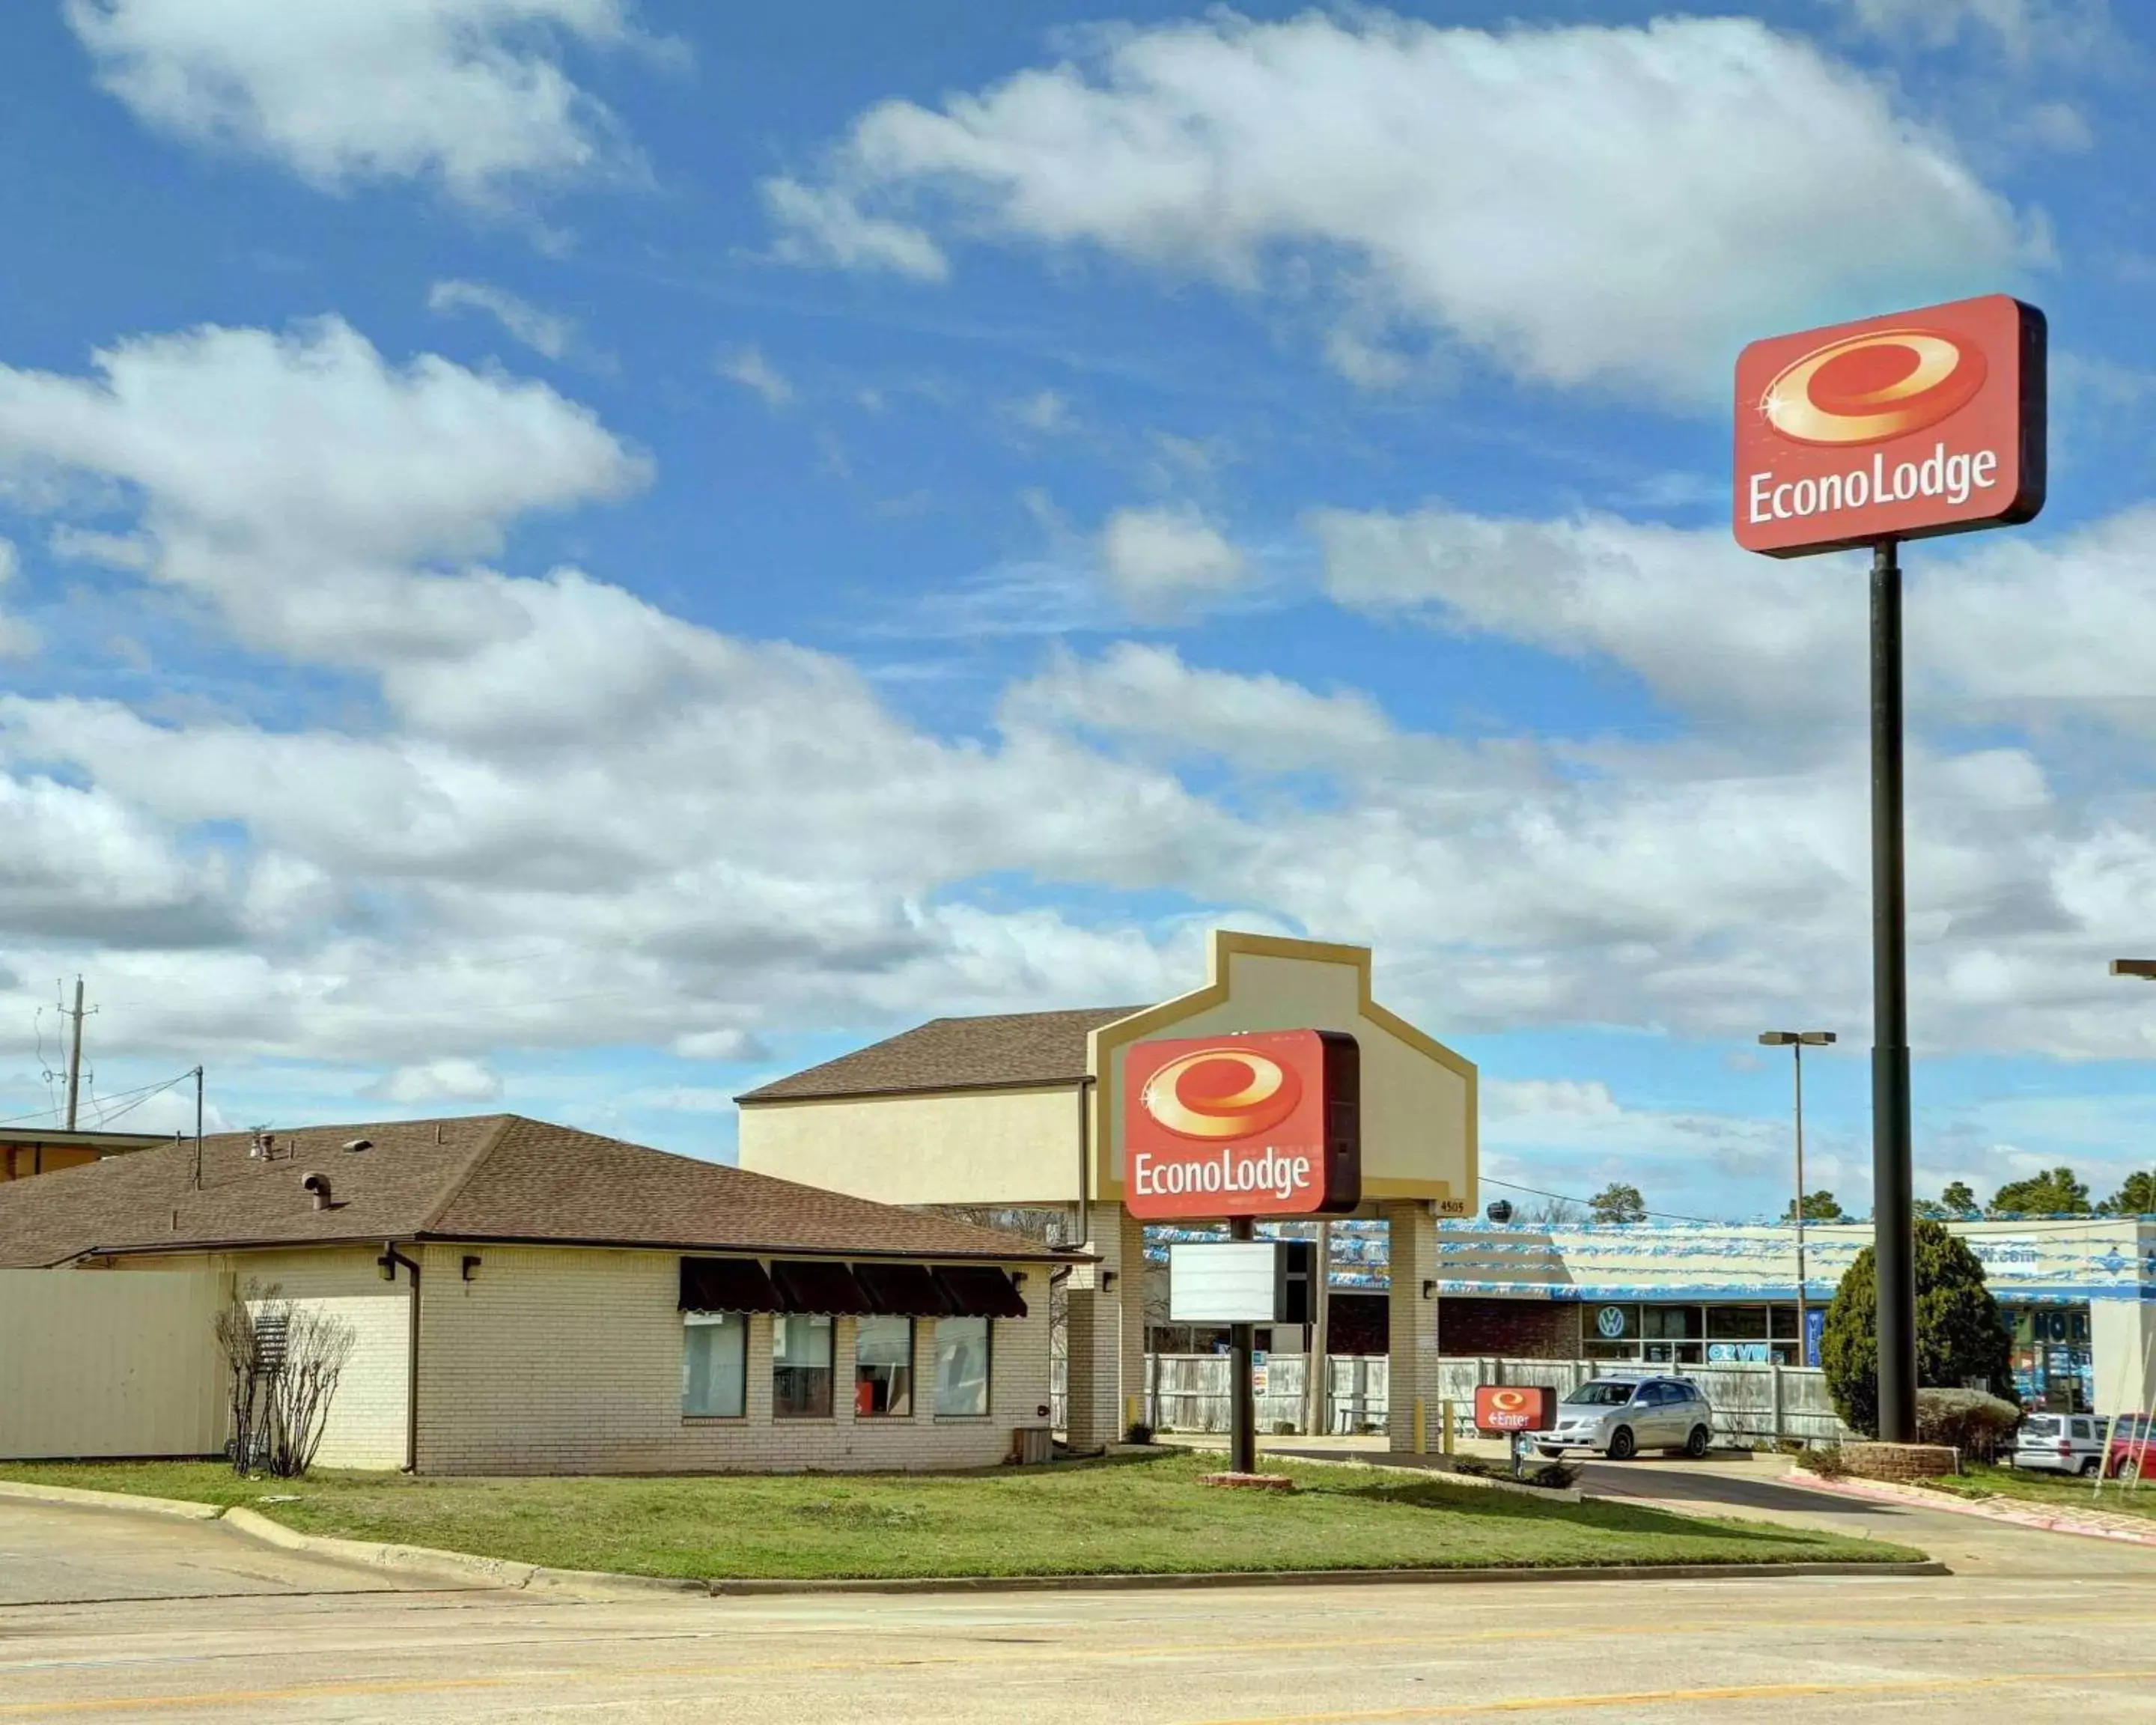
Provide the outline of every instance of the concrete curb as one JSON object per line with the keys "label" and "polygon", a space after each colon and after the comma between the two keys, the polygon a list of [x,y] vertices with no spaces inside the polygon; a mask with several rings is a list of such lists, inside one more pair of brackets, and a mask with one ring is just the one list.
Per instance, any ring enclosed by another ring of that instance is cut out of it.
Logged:
{"label": "concrete curb", "polygon": [[1785,1478],[1806,1486],[1838,1495],[1917,1508],[1935,1509],[2033,1529],[2156,1547],[2156,1520],[2146,1532],[2112,1527],[2031,1506],[2026,1508],[2010,1507],[2014,1501],[2007,1498],[1974,1500],[1872,1481],[1830,1480],[1804,1469],[1791,1469]]}
{"label": "concrete curb", "polygon": [[194,1520],[218,1519],[223,1512],[218,1505],[78,1488],[0,1481],[0,1498],[131,1511]]}
{"label": "concrete curb", "polygon": [[702,1584],[714,1597],[834,1594],[1008,1593],[1056,1591],[1127,1591],[1186,1588],[1209,1589],[1404,1584],[1783,1579],[1830,1576],[1944,1576],[1952,1573],[1943,1562],[1928,1561],[1644,1565],[1555,1568],[1495,1568],[1305,1570],[1145,1574],[780,1580],[715,1579]]}

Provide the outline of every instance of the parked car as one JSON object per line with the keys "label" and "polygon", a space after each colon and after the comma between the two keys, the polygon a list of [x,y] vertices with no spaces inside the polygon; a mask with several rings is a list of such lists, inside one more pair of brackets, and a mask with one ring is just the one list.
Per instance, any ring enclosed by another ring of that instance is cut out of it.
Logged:
{"label": "parked car", "polygon": [[2087,1476],[2095,1476],[2103,1461],[2102,1421],[2089,1414],[2032,1414],[2025,1418],[2016,1433],[2012,1463],[2015,1469],[2051,1471]]}
{"label": "parked car", "polygon": [[1556,1458],[1569,1449],[1589,1449],[1617,1461],[1629,1460],[1640,1450],[1657,1448],[1695,1457],[1705,1455],[1712,1440],[1712,1414],[1702,1392],[1688,1378],[1665,1376],[1635,1378],[1609,1377],[1593,1378],[1569,1393],[1558,1403],[1556,1428],[1536,1435],[1536,1445],[1543,1457]]}
{"label": "parked car", "polygon": [[2128,1476],[2156,1484],[2156,1423],[2147,1414],[2122,1415],[2110,1431],[2106,1473],[2113,1477]]}

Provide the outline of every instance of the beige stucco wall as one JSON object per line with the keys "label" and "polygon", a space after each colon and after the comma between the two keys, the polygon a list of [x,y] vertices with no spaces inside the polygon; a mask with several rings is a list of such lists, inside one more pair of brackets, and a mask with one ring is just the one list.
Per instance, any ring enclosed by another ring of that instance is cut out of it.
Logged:
{"label": "beige stucco wall", "polygon": [[[747,1414],[740,1420],[685,1419],[680,1409],[685,1328],[677,1306],[679,1256],[669,1253],[548,1247],[432,1247],[426,1251],[420,1400],[420,1469],[428,1473],[536,1473],[921,1469],[992,1466],[1004,1459],[1015,1427],[1045,1427],[1049,1390],[1048,1296],[1044,1269],[1022,1266],[1029,1317],[996,1322],[992,1335],[991,1413],[983,1419],[938,1419],[932,1413],[933,1322],[921,1319],[916,1327],[916,1414],[906,1419],[856,1420],[852,1409],[854,1322],[835,1321],[834,1415],[828,1420],[772,1420],[769,1317],[750,1319]],[[466,1249],[482,1257],[475,1281],[462,1281],[459,1264]]]}
{"label": "beige stucco wall", "polygon": [[1047,1205],[1074,1202],[1079,1194],[1081,1119],[1079,1086],[1060,1086],[809,1101],[751,1103],[742,1106],[739,1127],[739,1163],[753,1171],[897,1204]]}
{"label": "beige stucco wall", "polygon": [[1449,1053],[1441,1057],[1368,998],[1368,952],[1222,933],[1215,936],[1214,983],[1207,989],[1095,1034],[1101,1121],[1106,1140],[1098,1189],[1101,1196],[1120,1198],[1124,1164],[1121,1051],[1132,1040],[1303,1028],[1346,1031],[1355,1036],[1361,1051],[1363,1192],[1367,1199],[1431,1199],[1440,1214],[1466,1215],[1474,1207],[1476,1167],[1476,1079],[1472,1065]]}
{"label": "beige stucco wall", "polygon": [[152,1280],[97,1270],[0,1270],[0,1458],[212,1455],[223,1447],[223,1406],[213,1324],[227,1294],[224,1280],[207,1270],[183,1271]]}

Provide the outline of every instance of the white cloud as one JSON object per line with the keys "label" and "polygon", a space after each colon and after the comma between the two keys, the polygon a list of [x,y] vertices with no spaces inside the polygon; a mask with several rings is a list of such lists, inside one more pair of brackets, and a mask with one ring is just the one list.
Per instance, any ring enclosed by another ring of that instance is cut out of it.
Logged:
{"label": "white cloud", "polygon": [[1100,536],[1102,565],[1115,591],[1134,609],[1144,613],[1170,612],[1191,601],[1231,591],[1242,583],[1247,567],[1243,555],[1192,506],[1121,508],[1108,518]]}
{"label": "white cloud", "polygon": [[492,1101],[501,1096],[503,1086],[498,1076],[475,1060],[453,1056],[399,1067],[358,1092],[362,1097],[405,1106],[446,1101],[472,1102]]}
{"label": "white cloud", "polygon": [[438,314],[466,309],[479,310],[493,317],[515,339],[549,358],[559,360],[567,354],[576,336],[575,321],[543,310],[506,290],[485,283],[452,280],[436,282],[429,291],[428,308]]}
{"label": "white cloud", "polygon": [[721,352],[716,362],[720,375],[746,388],[761,398],[767,407],[775,412],[791,404],[796,393],[790,380],[754,345]]}
{"label": "white cloud", "polygon": [[311,183],[332,190],[368,181],[436,177],[449,196],[474,207],[499,206],[517,187],[558,183],[631,170],[635,160],[612,113],[570,80],[556,55],[562,39],[602,49],[640,41],[624,0],[64,0],[66,19],[92,57],[100,84],[146,125],[188,141],[240,150],[277,161]]}
{"label": "white cloud", "polygon": [[[1197,930],[1219,921],[1373,943],[1389,1002],[1447,1033],[1599,1023],[1744,1041],[1787,1006],[1860,1038],[1867,1004],[1866,765],[1861,732],[1824,723],[1774,748],[1717,726],[1686,743],[1463,742],[1410,729],[1365,694],[1210,668],[1154,646],[1055,655],[1006,695],[983,735],[937,737],[896,713],[857,668],[830,655],[700,628],[588,572],[520,574],[455,562],[508,543],[520,515],[619,496],[643,469],[588,413],[543,389],[432,362],[393,367],[341,325],[292,337],[225,331],[128,343],[82,377],[0,372],[0,459],[125,482],[53,494],[59,524],[128,532],[151,579],[180,583],[301,676],[329,665],[364,694],[341,721],[0,694],[0,928],[18,976],[55,975],[93,954],[111,1031],[143,1057],[336,1060],[390,1072],[459,1060],[498,1070],[499,1050],[639,1044],[709,1060],[757,1058],[749,1027],[883,1027],[922,1014],[1161,998],[1200,971]],[[1916,1023],[1928,1045],[2087,1054],[2150,1052],[2156,1022],[2122,1010],[2101,958],[2156,921],[2156,821],[2133,796],[2047,772],[2039,751],[1920,740],[1909,763]],[[1548,619],[1476,576],[1484,554],[1407,546],[1400,597],[1584,655],[1628,653],[1684,702],[1745,712],[1744,668],[1808,713],[1815,624],[1738,621],[1705,551],[1595,525],[1533,541],[1553,598]],[[2132,521],[2058,547],[2056,573],[1977,557],[1961,585],[2002,593],[1995,627],[1969,609],[1962,653],[2003,664],[2013,583],[2055,580],[2058,628],[2101,628],[2137,577]],[[1700,588],[1662,626],[1730,666],[1696,672],[1628,616],[1650,565],[1687,579]],[[1594,1096],[1515,1095],[1515,1112],[1578,1121]],[[2074,664],[2066,634],[2020,666],[2030,677]],[[2123,686],[2136,664],[2128,644],[2099,675]],[[1974,675],[1934,658],[1933,683],[1959,689]],[[2067,603],[2073,579],[2095,583],[2083,623]]]}
{"label": "white cloud", "polygon": [[1997,282],[2030,254],[2015,213],[1979,181],[1949,141],[1897,111],[1890,88],[1751,19],[1664,19],[1641,28],[1448,29],[1367,12],[1257,24],[1234,16],[1098,32],[1084,54],[930,107],[886,100],[857,119],[814,182],[783,178],[765,187],[788,256],[935,278],[949,267],[934,234],[1101,248],[1120,257],[1249,291],[1291,275],[1275,267],[1288,256],[1332,284],[1342,309],[1330,347],[1351,374],[1384,382],[1401,365],[1378,338],[1389,321],[1454,338],[1526,378],[1562,385],[1614,383],[1691,403],[1720,393],[1734,349],[1749,336],[1848,311]]}
{"label": "white cloud", "polygon": [[1075,423],[1068,398],[1056,391],[1045,389],[1011,403],[1008,408],[1012,418],[1024,429],[1045,436],[1073,430]]}
{"label": "white cloud", "polygon": [[881,269],[924,281],[942,280],[949,275],[947,259],[926,234],[902,222],[865,214],[853,198],[837,190],[814,188],[786,178],[767,181],[762,187],[768,209],[784,231],[773,249],[780,259],[796,263],[829,263],[848,268]]}
{"label": "white cloud", "polygon": [[1833,0],[1857,28],[1894,44],[1939,49],[1970,40],[1998,48],[2014,59],[2025,59],[2040,54],[2081,52],[2110,37],[2110,17],[2107,0]]}
{"label": "white cloud", "polygon": [[[1326,590],[1340,603],[1373,614],[1412,617],[1453,634],[1501,636],[1581,660],[1605,658],[1636,674],[1660,698],[1696,716],[1743,720],[1800,737],[1810,726],[1863,722],[1867,613],[1860,564],[1851,558],[1774,561],[1738,551],[1723,529],[1680,530],[1595,514],[1551,521],[1497,519],[1435,507],[1407,515],[1314,511],[1306,522],[1322,550]],[[1910,552],[1908,649],[1913,701],[1933,714],[2030,720],[2079,716],[2144,736],[2156,729],[2156,507],[2130,510],[2050,543],[2007,535],[1973,547],[1922,547]]]}
{"label": "white cloud", "polygon": [[0,368],[0,475],[13,465],[78,471],[139,487],[145,504],[130,563],[146,559],[155,577],[209,600],[249,644],[346,665],[454,653],[495,639],[516,618],[499,583],[431,577],[416,566],[495,552],[516,516],[623,496],[646,481],[649,464],[614,439],[591,414],[541,384],[475,372],[429,355],[395,367],[341,320],[326,319],[285,334],[214,327],[121,341],[95,355],[95,378]]}
{"label": "white cloud", "polygon": [[[38,630],[27,622],[0,610],[0,660],[28,657],[37,651],[42,641]],[[17,576],[20,562],[13,542],[0,537],[0,593],[3,593]]]}
{"label": "white cloud", "polygon": [[675,1037],[669,1050],[680,1058],[725,1063],[736,1063],[767,1060],[768,1050],[752,1032],[736,1027],[685,1034]]}

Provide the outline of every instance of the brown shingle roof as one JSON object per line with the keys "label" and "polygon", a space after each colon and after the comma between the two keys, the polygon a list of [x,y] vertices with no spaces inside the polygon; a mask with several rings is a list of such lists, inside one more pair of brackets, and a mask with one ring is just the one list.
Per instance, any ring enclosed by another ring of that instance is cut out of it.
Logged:
{"label": "brown shingle roof", "polygon": [[813,1068],[776,1080],[737,1098],[743,1102],[807,1098],[828,1098],[921,1091],[998,1087],[1077,1082],[1088,1076],[1088,1034],[1143,1009],[1134,1005],[1014,1014],[939,1019]]}
{"label": "brown shingle roof", "polygon": [[[57,1265],[90,1251],[154,1250],[424,1239],[568,1241],[698,1250],[761,1250],[1009,1261],[1067,1257],[1011,1235],[514,1116],[498,1115],[430,1121],[313,1127],[277,1135],[274,1160],[251,1158],[249,1133],[220,1134],[203,1139],[202,1186],[194,1186],[192,1140],[0,1187],[0,1268]],[[329,1179],[334,1207],[318,1210],[300,1183],[311,1173]],[[362,1153],[341,1147],[358,1138],[372,1142]]]}

